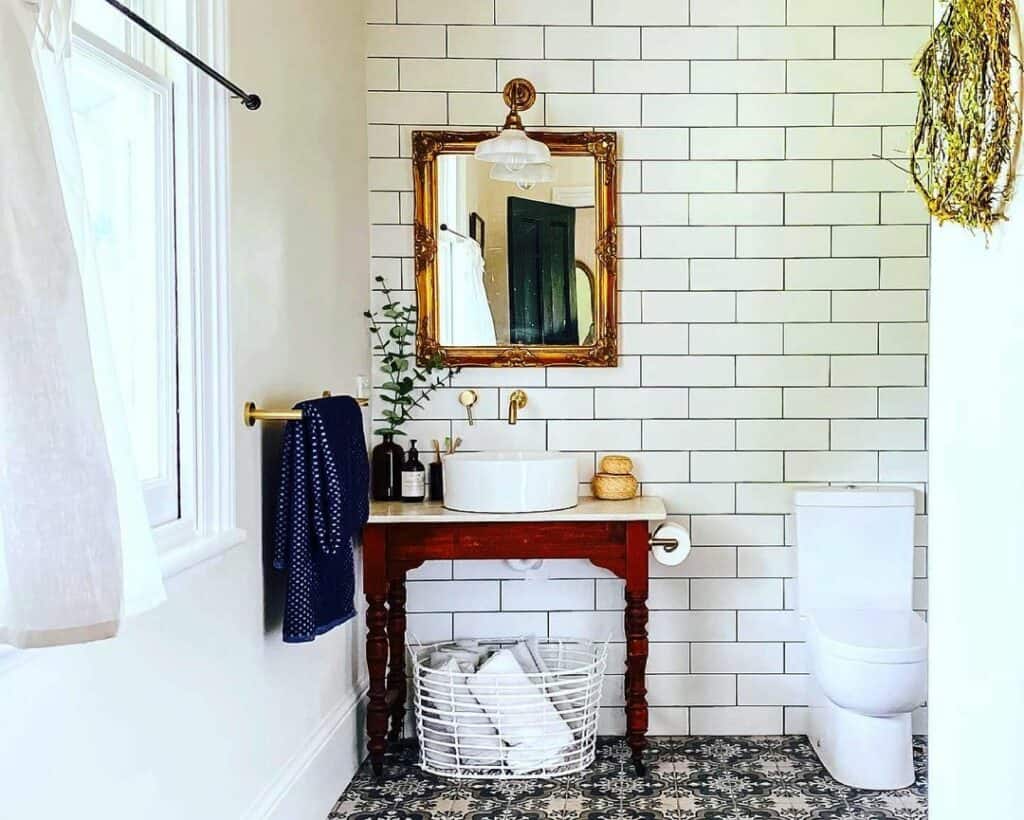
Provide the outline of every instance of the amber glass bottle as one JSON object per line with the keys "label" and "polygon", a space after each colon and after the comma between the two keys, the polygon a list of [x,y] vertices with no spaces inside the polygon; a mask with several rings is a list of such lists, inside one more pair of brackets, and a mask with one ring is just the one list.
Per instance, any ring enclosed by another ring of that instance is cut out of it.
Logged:
{"label": "amber glass bottle", "polygon": [[372,498],[377,501],[392,501],[401,500],[401,472],[404,455],[402,447],[394,441],[394,433],[382,433],[383,441],[374,447],[372,454],[371,467]]}

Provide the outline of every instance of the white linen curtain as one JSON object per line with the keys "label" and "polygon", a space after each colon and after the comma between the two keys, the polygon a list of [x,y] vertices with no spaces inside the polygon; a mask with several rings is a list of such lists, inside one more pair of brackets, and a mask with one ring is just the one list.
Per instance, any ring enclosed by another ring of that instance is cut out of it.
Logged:
{"label": "white linen curtain", "polygon": [[24,0],[0,0],[0,97],[5,103],[0,135],[0,385],[0,642],[28,648],[98,640],[116,635],[122,616],[157,605],[164,597],[162,578],[133,460],[105,326],[101,291],[89,248],[81,173],[61,57],[68,47],[71,7],[69,0],[42,0],[42,5]]}

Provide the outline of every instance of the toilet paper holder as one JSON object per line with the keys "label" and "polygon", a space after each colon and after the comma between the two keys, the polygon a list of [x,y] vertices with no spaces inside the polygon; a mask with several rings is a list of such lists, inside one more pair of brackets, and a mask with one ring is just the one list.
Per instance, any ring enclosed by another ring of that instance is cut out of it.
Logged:
{"label": "toilet paper holder", "polygon": [[674,552],[679,546],[678,539],[670,538],[659,538],[658,534],[665,525],[661,524],[650,537],[648,542],[650,548],[660,547],[664,548],[666,552]]}

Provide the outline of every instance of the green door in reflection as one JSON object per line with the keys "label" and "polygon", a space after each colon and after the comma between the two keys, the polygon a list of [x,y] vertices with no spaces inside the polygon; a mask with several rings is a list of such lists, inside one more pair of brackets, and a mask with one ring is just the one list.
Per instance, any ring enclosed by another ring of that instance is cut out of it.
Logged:
{"label": "green door in reflection", "polygon": [[507,199],[510,335],[512,344],[579,345],[579,339],[575,261],[575,210],[569,207],[514,197]]}

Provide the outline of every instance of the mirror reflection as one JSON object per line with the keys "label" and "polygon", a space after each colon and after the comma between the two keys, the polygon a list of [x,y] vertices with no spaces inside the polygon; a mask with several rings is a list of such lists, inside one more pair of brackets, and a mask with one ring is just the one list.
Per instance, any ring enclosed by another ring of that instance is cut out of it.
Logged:
{"label": "mirror reflection", "polygon": [[469,153],[438,156],[438,310],[440,342],[443,346],[488,347],[514,345],[591,345],[594,339],[596,247],[595,162],[592,156],[552,156],[551,163],[518,169],[478,161]]}

